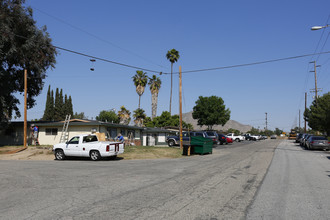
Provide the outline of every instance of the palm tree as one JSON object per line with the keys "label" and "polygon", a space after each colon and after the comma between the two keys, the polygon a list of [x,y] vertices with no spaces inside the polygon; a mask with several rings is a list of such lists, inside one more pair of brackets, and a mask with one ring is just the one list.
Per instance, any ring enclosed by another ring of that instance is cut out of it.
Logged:
{"label": "palm tree", "polygon": [[131,116],[131,112],[123,106],[122,105],[119,112],[118,110],[118,115],[120,119],[120,122],[118,123],[128,125],[131,119],[130,114]]}
{"label": "palm tree", "polygon": [[136,87],[136,91],[139,96],[139,103],[138,107],[140,110],[140,99],[143,93],[144,93],[145,88],[146,84],[147,86],[148,78],[145,72],[141,71],[136,71],[136,75],[132,76],[134,84]]}
{"label": "palm tree", "polygon": [[171,63],[171,85],[170,100],[170,104],[169,111],[171,115],[171,111],[172,95],[173,79],[173,63],[177,62],[180,57],[179,52],[177,50],[173,49],[169,51],[168,51],[166,55],[166,57]]}
{"label": "palm tree", "polygon": [[145,111],[142,109],[139,108],[134,111],[132,112],[134,112],[133,116],[135,120],[134,121],[135,125],[136,125],[140,127],[144,126],[143,125],[143,122],[146,117]]}
{"label": "palm tree", "polygon": [[155,116],[156,118],[157,108],[158,96],[159,90],[161,87],[161,82],[160,78],[155,75],[153,75],[152,78],[149,79],[149,83],[148,83],[152,96],[152,120]]}

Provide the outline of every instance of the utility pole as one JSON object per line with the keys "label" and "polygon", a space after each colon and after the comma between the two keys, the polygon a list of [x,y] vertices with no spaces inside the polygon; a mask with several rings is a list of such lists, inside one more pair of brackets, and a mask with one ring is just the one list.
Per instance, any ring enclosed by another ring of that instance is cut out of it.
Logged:
{"label": "utility pole", "polygon": [[267,122],[267,112],[265,113],[266,115],[266,125],[265,130],[267,131],[268,130],[267,127],[268,123]]}
{"label": "utility pole", "polygon": [[179,104],[180,120],[180,129],[179,127],[180,135],[180,147],[181,151],[183,149],[182,134],[182,75],[181,66],[179,66]]}
{"label": "utility pole", "polygon": [[[307,109],[307,94],[305,91],[305,113]],[[306,120],[304,117],[304,133],[306,133],[307,132],[306,127]]]}
{"label": "utility pole", "polygon": [[314,63],[314,70],[309,72],[314,72],[315,82],[315,91],[312,90],[312,92],[315,92],[315,100],[317,100],[318,96],[318,91],[320,91],[323,89],[318,89],[317,86],[317,76],[316,67],[320,67],[320,65],[316,65],[316,61],[313,61],[309,63]]}
{"label": "utility pole", "polygon": [[27,146],[27,71],[25,68],[24,73],[24,148],[28,147]]}

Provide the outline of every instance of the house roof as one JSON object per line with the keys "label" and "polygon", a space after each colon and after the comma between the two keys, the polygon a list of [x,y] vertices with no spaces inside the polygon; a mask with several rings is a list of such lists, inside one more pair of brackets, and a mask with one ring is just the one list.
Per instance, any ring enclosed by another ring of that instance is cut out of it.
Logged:
{"label": "house roof", "polygon": [[[71,119],[69,125],[70,126],[103,126],[117,128],[124,128],[128,129],[141,130],[142,132],[163,133],[174,133],[175,131],[164,128],[160,128],[142,127],[134,126],[104,122],[99,121],[95,120],[81,119]],[[50,126],[57,127],[62,127],[65,121],[29,121],[27,122],[28,126],[35,125],[39,127],[52,127]],[[17,125],[22,125],[25,123],[22,121],[13,121],[12,124]]]}

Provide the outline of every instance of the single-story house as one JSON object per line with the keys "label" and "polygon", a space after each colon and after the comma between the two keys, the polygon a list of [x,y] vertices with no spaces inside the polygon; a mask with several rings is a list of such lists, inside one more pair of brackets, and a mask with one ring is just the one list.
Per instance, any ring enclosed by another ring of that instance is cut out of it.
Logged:
{"label": "single-story house", "polygon": [[[166,137],[174,132],[172,131],[159,128],[150,128],[110,123],[84,119],[73,119],[69,121],[68,130],[68,135],[67,139],[69,140],[76,135],[84,133],[90,133],[103,134],[100,136],[107,140],[114,140],[120,132],[123,136],[126,144],[130,144],[148,146],[166,146]],[[53,145],[59,143],[61,138],[64,122],[65,121],[50,122],[40,121],[30,122],[29,120],[27,132],[28,140],[28,144],[32,145],[32,135],[33,131],[29,128],[32,126],[36,126],[39,128],[38,141],[40,145]],[[24,122],[11,122],[9,126],[6,130],[0,132],[0,145],[23,145],[24,138],[24,132],[23,130]]]}

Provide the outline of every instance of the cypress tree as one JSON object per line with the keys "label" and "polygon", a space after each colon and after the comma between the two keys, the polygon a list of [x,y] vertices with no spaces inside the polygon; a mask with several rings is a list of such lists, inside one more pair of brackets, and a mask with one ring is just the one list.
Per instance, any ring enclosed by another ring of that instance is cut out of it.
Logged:
{"label": "cypress tree", "polygon": [[52,89],[50,97],[50,103],[51,105],[49,107],[50,111],[49,109],[50,119],[52,121],[54,121],[55,116],[54,101],[54,93]]}
{"label": "cypress tree", "polygon": [[64,120],[66,116],[65,113],[64,99],[63,95],[63,91],[61,88],[59,96],[60,104],[60,115],[61,119],[59,120]]}
{"label": "cypress tree", "polygon": [[73,114],[73,108],[72,99],[70,95],[68,101],[69,105],[69,106],[68,110],[69,108],[68,114],[70,114],[72,118]]}
{"label": "cypress tree", "polygon": [[47,93],[47,95],[45,107],[44,114],[42,118],[42,120],[48,121],[51,120],[50,105],[51,105],[50,101],[51,103],[50,90],[50,85],[49,85]]}
{"label": "cypress tree", "polygon": [[54,111],[54,120],[56,121],[60,121],[61,119],[61,107],[60,96],[58,88],[56,88],[55,98]]}
{"label": "cypress tree", "polygon": [[64,114],[65,116],[69,114],[69,104],[67,96],[67,94],[65,94],[64,103]]}

